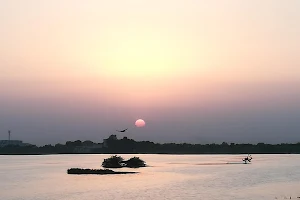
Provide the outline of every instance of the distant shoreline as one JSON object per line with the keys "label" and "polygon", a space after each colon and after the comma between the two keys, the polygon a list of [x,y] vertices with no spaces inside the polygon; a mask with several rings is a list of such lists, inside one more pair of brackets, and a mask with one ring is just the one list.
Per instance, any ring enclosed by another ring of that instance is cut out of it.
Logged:
{"label": "distant shoreline", "polygon": [[95,143],[91,141],[82,141],[78,140],[74,141],[68,141],[64,144],[38,146],[29,144],[23,145],[12,145],[0,146],[0,155],[47,155],[70,154],[145,154],[188,155],[193,155],[197,154],[202,155],[227,154],[237,155],[238,154],[300,154],[300,142],[293,144],[288,144],[284,143],[280,144],[267,144],[263,143],[251,144],[242,144],[228,143],[224,142],[220,144],[214,144],[216,143],[209,144],[167,143],[160,144],[149,141],[137,141],[124,137],[122,139],[118,139],[116,135],[112,135],[108,138],[103,140],[103,143]]}

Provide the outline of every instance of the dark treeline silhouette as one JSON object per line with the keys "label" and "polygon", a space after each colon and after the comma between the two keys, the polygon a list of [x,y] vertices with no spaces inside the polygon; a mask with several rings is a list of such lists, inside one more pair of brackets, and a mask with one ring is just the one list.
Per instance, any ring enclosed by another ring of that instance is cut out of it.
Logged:
{"label": "dark treeline silhouette", "polygon": [[124,160],[124,158],[120,156],[114,155],[109,158],[105,159],[104,160],[102,163],[102,167],[107,168],[123,168],[121,167],[135,168],[146,167],[146,165],[145,161],[144,161],[138,157],[133,157],[128,160]]}
{"label": "dark treeline silhouette", "polygon": [[112,170],[106,169],[88,169],[74,168],[70,168],[72,169],[68,169],[67,172],[69,174],[96,174],[100,175],[111,174],[133,174],[138,172],[117,172]]}
{"label": "dark treeline silhouette", "polygon": [[263,143],[253,144],[239,144],[222,142],[222,144],[191,144],[183,143],[179,144],[171,143],[167,143],[161,144],[148,141],[135,141],[126,137],[122,139],[118,139],[115,137],[110,137],[102,143],[95,143],[91,141],[85,141],[83,142],[79,140],[73,141],[68,141],[64,144],[48,145],[38,147],[37,145],[21,146],[10,146],[0,147],[0,154],[53,154],[94,153],[114,154],[119,153],[134,153],[174,154],[246,154],[250,153],[255,154],[287,154],[291,153],[296,154],[300,153],[300,142],[293,144],[288,144],[284,143],[280,144],[267,144]]}

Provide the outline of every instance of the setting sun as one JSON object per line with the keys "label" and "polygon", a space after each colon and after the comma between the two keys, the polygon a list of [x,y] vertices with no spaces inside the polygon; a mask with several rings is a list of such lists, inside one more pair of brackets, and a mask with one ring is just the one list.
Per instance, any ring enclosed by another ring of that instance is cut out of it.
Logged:
{"label": "setting sun", "polygon": [[146,124],[144,120],[140,119],[139,119],[135,122],[135,126],[138,127],[144,127]]}

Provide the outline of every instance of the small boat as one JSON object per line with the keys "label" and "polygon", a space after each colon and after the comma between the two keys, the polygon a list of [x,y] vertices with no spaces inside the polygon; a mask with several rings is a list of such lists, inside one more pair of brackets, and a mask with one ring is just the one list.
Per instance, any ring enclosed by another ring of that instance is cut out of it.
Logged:
{"label": "small boat", "polygon": [[244,161],[244,164],[249,164],[251,162],[252,158],[252,156],[248,154],[248,156],[241,160]]}

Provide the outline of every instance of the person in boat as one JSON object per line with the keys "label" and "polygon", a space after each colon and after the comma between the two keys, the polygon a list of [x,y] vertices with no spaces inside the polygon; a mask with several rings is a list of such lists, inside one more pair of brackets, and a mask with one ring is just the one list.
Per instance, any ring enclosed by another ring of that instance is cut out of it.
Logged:
{"label": "person in boat", "polygon": [[248,156],[243,159],[243,160],[245,163],[246,165],[247,162],[251,162],[252,158],[251,154],[250,156],[249,154]]}

